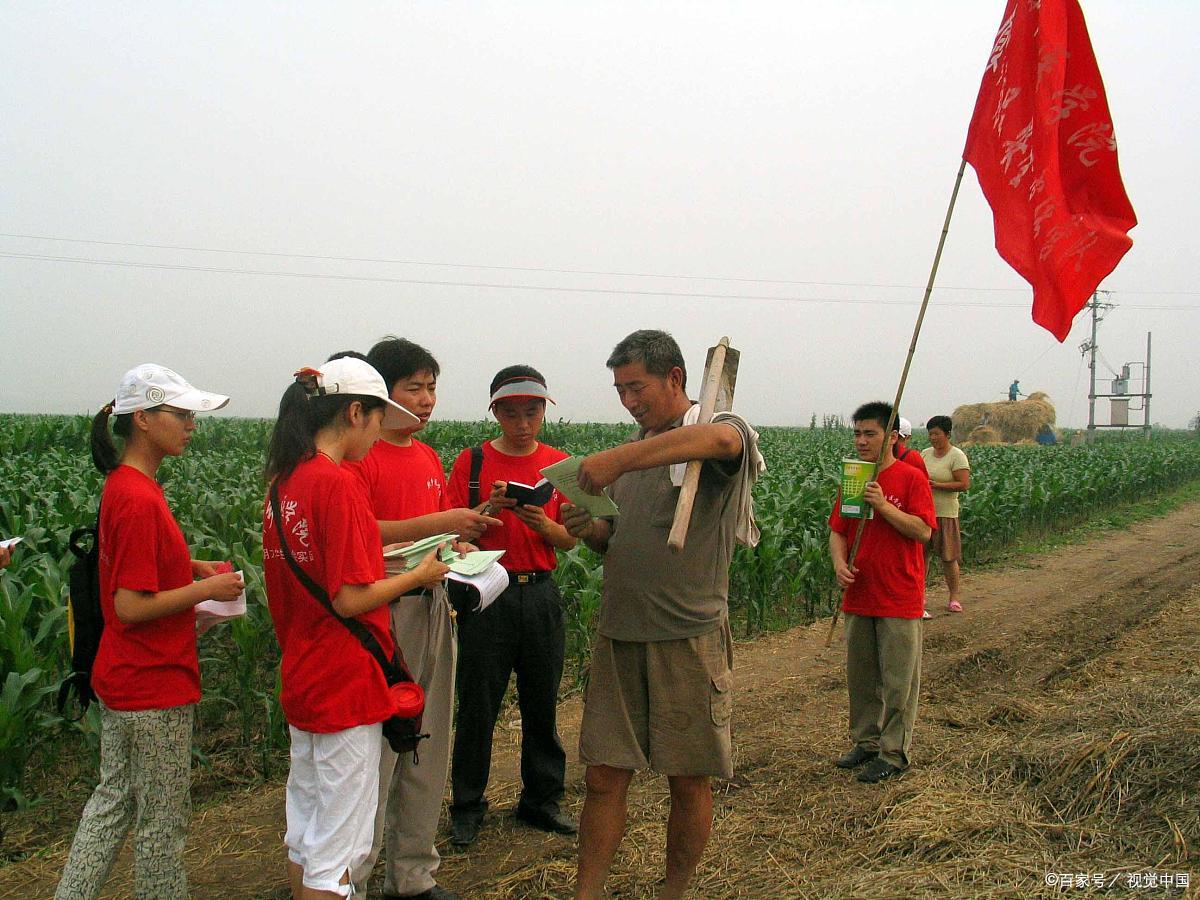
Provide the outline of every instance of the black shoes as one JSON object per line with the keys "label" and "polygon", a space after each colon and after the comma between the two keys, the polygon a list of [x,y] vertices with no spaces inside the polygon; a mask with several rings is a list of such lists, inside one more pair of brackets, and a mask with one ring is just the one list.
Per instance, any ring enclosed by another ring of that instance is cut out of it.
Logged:
{"label": "black shoes", "polygon": [[536,810],[518,804],[515,810],[515,817],[527,825],[545,831],[565,835],[574,835],[578,833],[578,826],[575,821],[557,809],[550,811]]}
{"label": "black shoes", "polygon": [[903,769],[880,758],[876,757],[856,776],[858,781],[871,784],[879,782],[901,773]]}
{"label": "black shoes", "polygon": [[450,825],[451,829],[451,844],[456,847],[462,848],[472,845],[477,838],[482,822],[482,817],[452,817]]}
{"label": "black shoes", "polygon": [[876,759],[879,756],[877,751],[868,750],[861,746],[857,745],[843,754],[836,760],[835,764],[838,768],[847,769],[852,769]]}

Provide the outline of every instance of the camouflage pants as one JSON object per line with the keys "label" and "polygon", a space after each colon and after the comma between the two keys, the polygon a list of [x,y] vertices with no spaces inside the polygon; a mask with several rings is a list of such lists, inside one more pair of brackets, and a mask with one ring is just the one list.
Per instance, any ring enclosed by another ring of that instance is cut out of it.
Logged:
{"label": "camouflage pants", "polygon": [[93,900],[98,897],[129,830],[133,827],[134,897],[161,900],[185,900],[188,895],[183,855],[190,809],[190,747],[195,706],[190,705],[158,710],[118,711],[101,706],[102,727],[100,781],[84,809],[54,900]]}

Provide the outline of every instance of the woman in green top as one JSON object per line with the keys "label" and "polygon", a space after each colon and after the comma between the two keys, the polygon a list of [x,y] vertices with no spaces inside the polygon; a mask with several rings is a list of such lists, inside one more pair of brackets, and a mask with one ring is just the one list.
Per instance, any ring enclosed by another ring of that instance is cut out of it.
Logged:
{"label": "woman in green top", "polygon": [[929,474],[938,526],[929,543],[929,551],[937,553],[942,562],[944,575],[949,593],[948,609],[952,612],[962,612],[960,565],[962,555],[959,522],[959,492],[967,490],[970,482],[970,468],[967,456],[961,449],[951,444],[952,419],[948,416],[936,416],[929,419],[926,426],[931,447],[922,450],[922,456]]}

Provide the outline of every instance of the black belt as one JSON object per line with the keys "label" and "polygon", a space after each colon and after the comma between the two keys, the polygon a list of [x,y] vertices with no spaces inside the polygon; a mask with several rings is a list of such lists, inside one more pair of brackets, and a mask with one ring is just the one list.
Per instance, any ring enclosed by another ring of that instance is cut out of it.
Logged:
{"label": "black belt", "polygon": [[510,583],[521,584],[527,584],[538,583],[551,579],[552,571],[536,571],[534,572],[509,572]]}

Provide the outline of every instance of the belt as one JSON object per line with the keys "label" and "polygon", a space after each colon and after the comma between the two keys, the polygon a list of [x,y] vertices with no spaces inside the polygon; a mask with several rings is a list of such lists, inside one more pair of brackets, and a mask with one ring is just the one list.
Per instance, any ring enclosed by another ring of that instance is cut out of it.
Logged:
{"label": "belt", "polygon": [[534,572],[509,572],[510,582],[517,584],[527,584],[538,583],[551,579],[552,571],[536,571]]}

